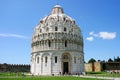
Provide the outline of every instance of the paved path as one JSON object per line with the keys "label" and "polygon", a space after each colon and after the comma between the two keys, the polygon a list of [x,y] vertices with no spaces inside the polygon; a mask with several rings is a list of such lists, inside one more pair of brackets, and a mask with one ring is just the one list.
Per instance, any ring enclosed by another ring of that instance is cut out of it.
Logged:
{"label": "paved path", "polygon": [[101,79],[114,80],[120,80],[120,78],[114,77],[105,77],[93,76],[86,76],[80,75],[80,77],[87,78],[97,78]]}

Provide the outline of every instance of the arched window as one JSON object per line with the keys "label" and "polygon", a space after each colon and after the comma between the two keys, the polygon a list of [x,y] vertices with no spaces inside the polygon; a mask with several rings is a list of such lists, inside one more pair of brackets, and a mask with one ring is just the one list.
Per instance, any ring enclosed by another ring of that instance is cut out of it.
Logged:
{"label": "arched window", "polygon": [[42,29],[40,29],[40,34],[42,31]]}
{"label": "arched window", "polygon": [[55,56],[55,63],[57,63],[57,56]]}
{"label": "arched window", "polygon": [[39,57],[37,57],[37,63],[39,63]]}
{"label": "arched window", "polygon": [[65,17],[63,19],[65,22]]}
{"label": "arched window", "polygon": [[51,47],[51,42],[52,41],[48,40],[48,46]]}
{"label": "arched window", "polygon": [[49,30],[48,26],[46,29],[47,33]]}
{"label": "arched window", "polygon": [[65,41],[65,47],[67,47],[67,41]]}
{"label": "arched window", "polygon": [[47,63],[47,55],[45,58],[45,63]]}
{"label": "arched window", "polygon": [[55,27],[55,31],[58,31],[58,27],[56,25]]}
{"label": "arched window", "polygon": [[64,27],[64,31],[67,31],[66,27]]}

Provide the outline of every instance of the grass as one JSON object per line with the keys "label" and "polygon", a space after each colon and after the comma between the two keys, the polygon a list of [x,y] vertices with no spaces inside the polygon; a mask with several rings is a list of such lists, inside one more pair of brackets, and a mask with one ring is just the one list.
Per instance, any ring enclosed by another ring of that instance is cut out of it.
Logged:
{"label": "grass", "polygon": [[90,76],[95,76],[108,77],[120,77],[120,74],[113,73],[113,74],[106,72],[87,72],[86,74]]}
{"label": "grass", "polygon": [[[91,78],[84,78],[72,76],[25,76],[23,77],[21,72],[16,73],[2,72],[4,73],[0,73],[0,80],[103,80],[105,79]],[[98,77],[96,76],[107,77],[120,77],[120,74],[112,74],[105,72],[87,72],[87,75],[90,76],[95,76]]]}
{"label": "grass", "polygon": [[88,78],[84,78],[72,76],[25,76],[23,77],[21,72],[15,73],[11,72],[13,73],[7,72],[4,72],[0,73],[0,80],[104,80],[102,79],[96,79]]}
{"label": "grass", "polygon": [[70,76],[42,76],[40,77],[16,77],[15,79],[15,77],[1,78],[0,79],[1,80],[105,80],[103,79],[99,79],[87,78],[83,78]]}
{"label": "grass", "polygon": [[2,72],[1,71],[0,76],[16,76],[17,75],[22,76],[22,73],[21,72],[17,73],[13,72]]}

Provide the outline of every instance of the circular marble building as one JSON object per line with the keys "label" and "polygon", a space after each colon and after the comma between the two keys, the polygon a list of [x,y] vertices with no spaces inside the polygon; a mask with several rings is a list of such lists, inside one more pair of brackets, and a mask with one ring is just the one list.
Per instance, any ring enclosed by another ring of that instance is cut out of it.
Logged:
{"label": "circular marble building", "polygon": [[59,5],[57,5],[53,7],[52,11],[49,15],[42,19],[40,21],[36,27],[35,27],[33,36],[32,37],[32,41],[31,48],[32,46],[31,61],[31,73],[35,75],[48,75],[55,74],[53,75],[64,74],[73,74],[80,73],[84,71],[84,58],[83,43],[83,39],[82,34],[80,29],[76,23],[75,20],[70,17],[64,13],[63,8]]}

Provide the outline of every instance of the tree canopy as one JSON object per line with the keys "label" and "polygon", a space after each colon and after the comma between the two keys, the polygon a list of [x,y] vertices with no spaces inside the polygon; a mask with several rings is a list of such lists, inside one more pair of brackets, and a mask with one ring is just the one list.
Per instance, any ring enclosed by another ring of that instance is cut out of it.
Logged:
{"label": "tree canopy", "polygon": [[[120,62],[120,57],[118,56],[116,57],[113,58],[115,59],[109,58],[107,61],[103,60],[104,61],[100,60],[96,60],[99,62]],[[93,63],[97,61],[93,58],[92,58],[87,62],[89,63]]]}
{"label": "tree canopy", "polygon": [[87,62],[89,63],[93,63],[97,61],[93,58],[92,58]]}

